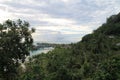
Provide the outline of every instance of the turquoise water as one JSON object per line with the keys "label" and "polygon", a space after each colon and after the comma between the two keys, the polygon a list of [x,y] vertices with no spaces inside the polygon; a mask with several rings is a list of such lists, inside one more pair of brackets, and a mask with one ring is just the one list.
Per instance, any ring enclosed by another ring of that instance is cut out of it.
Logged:
{"label": "turquoise water", "polygon": [[54,49],[53,47],[47,47],[45,48],[41,48],[35,51],[31,51],[30,54],[30,56],[37,55],[37,54],[46,53]]}

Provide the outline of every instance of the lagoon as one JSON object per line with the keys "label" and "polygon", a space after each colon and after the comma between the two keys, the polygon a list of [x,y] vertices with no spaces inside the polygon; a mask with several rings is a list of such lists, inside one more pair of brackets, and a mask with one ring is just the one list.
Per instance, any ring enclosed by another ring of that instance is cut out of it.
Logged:
{"label": "lagoon", "polygon": [[53,50],[55,48],[51,47],[47,47],[45,48],[41,48],[37,50],[36,50],[30,52],[30,56],[32,56],[43,53],[46,53]]}

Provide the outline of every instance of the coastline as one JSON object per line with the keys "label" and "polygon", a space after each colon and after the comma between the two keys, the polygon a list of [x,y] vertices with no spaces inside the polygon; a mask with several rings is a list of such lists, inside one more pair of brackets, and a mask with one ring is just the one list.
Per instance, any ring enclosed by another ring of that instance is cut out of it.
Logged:
{"label": "coastline", "polygon": [[53,50],[55,48],[51,47],[47,47],[45,48],[41,48],[37,50],[33,51],[30,52],[30,56],[32,56],[43,53],[46,53]]}

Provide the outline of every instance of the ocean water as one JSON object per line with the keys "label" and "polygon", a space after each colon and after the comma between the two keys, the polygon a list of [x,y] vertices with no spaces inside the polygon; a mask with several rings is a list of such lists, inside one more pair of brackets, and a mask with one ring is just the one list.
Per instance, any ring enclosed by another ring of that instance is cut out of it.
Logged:
{"label": "ocean water", "polygon": [[45,48],[41,48],[37,50],[33,51],[30,52],[30,56],[37,55],[37,54],[46,53],[53,50],[55,48],[51,47],[47,47]]}

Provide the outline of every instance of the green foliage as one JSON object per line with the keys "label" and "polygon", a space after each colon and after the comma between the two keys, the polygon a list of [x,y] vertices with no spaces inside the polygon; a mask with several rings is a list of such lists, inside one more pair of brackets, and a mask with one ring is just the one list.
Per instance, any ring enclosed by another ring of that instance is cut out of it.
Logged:
{"label": "green foliage", "polygon": [[57,47],[52,51],[46,54],[40,54],[32,57],[29,62],[25,64],[26,66],[26,71],[22,73],[24,73],[24,75],[20,75],[20,80],[22,79],[23,80],[119,80],[120,78],[120,68],[119,70],[120,64],[120,41],[120,23],[119,25],[120,20],[119,16],[120,14],[112,16],[106,20],[108,21],[101,26],[101,27],[96,30],[91,34],[89,34],[83,37],[82,41],[79,42],[75,44],[70,44],[66,49],[66,46],[61,46]]}
{"label": "green foliage", "polygon": [[74,44],[64,45],[60,45],[56,47],[53,51],[51,51],[46,54],[43,53],[29,58],[29,61],[24,64],[25,65],[25,69],[24,70],[20,67],[18,68],[17,69],[18,64],[19,66],[18,61],[24,61],[25,57],[29,54],[30,47],[33,41],[31,35],[32,31],[33,33],[35,29],[29,30],[28,26],[30,25],[26,22],[21,23],[20,19],[17,23],[8,20],[8,21],[3,24],[0,24],[0,47],[1,51],[0,58],[1,63],[0,64],[0,77],[6,77],[5,69],[9,70],[9,77],[14,75],[16,70],[16,69],[19,70],[19,75],[18,79],[9,79],[12,80],[120,80],[120,14],[116,15],[114,15],[107,19],[107,22],[105,23],[99,28],[92,33],[85,36],[83,38],[80,42]]}
{"label": "green foliage", "polygon": [[99,71],[98,69],[95,73],[94,80],[119,80],[120,78],[120,54],[116,54],[118,55],[113,56],[106,60],[101,63],[100,66]]}
{"label": "green foliage", "polygon": [[108,35],[120,36],[120,12],[119,14],[111,16],[111,17],[106,20],[108,21],[101,26],[101,27],[96,30],[95,31],[95,32],[102,33]]}
{"label": "green foliage", "polygon": [[101,26],[101,27],[96,30],[91,34],[89,34],[83,37],[82,41],[79,42],[75,44],[70,44],[66,49],[66,46],[62,47],[61,46],[57,47],[52,51],[46,54],[40,54],[32,57],[31,59],[32,60],[27,63],[26,62],[26,67],[27,67],[25,72],[22,72],[25,74],[20,76],[20,80],[22,79],[23,80],[120,80],[120,22],[120,14],[112,16],[106,20],[108,21]]}
{"label": "green foliage", "polygon": [[34,31],[34,29],[29,30],[29,23],[25,21],[21,21],[19,18],[19,20],[15,22],[15,21],[8,20],[6,21],[2,24],[0,24],[0,78],[3,78],[5,80],[14,80],[16,79],[17,69],[17,68],[20,64],[18,63],[23,62],[24,62],[25,59],[28,54],[29,56],[29,52],[31,48],[31,46],[33,42],[32,36],[31,35]]}

